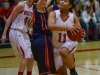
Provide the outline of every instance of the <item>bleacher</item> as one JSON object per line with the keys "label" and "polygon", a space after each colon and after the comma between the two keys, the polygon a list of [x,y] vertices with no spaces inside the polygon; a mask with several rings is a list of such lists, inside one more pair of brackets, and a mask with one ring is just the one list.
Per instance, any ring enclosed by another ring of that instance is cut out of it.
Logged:
{"label": "bleacher", "polygon": [[6,41],[3,45],[1,42],[1,38],[0,41],[0,48],[7,48],[11,47],[9,40],[10,39],[6,39]]}

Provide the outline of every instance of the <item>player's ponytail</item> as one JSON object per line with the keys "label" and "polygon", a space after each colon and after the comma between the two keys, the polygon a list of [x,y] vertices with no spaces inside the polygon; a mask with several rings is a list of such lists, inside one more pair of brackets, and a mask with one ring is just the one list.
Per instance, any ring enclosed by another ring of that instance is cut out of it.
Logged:
{"label": "player's ponytail", "polygon": [[69,12],[72,12],[73,7],[74,9],[75,3],[74,5],[74,0],[69,0],[69,1],[72,6],[69,10]]}

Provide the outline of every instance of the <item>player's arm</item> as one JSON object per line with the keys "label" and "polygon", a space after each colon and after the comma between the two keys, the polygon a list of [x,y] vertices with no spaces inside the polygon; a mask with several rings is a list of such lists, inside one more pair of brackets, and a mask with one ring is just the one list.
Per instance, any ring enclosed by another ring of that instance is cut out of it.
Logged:
{"label": "player's arm", "polygon": [[2,43],[4,43],[6,39],[6,34],[8,29],[10,25],[12,20],[22,11],[23,11],[24,5],[23,3],[19,3],[14,9],[8,19],[5,25],[5,26],[2,37]]}
{"label": "player's arm", "polygon": [[52,5],[47,8],[47,9],[49,13],[52,11],[53,11],[53,5]]}
{"label": "player's arm", "polygon": [[37,3],[37,9],[40,10],[44,7],[44,4],[46,0],[39,0]]}
{"label": "player's arm", "polygon": [[53,31],[54,29],[54,31],[61,30],[68,30],[69,32],[69,28],[71,32],[72,31],[76,29],[72,26],[73,27],[69,26],[71,27],[63,25],[57,25],[56,22],[56,14],[53,10],[52,13],[51,11],[48,17],[48,25],[49,29]]}
{"label": "player's arm", "polygon": [[[75,25],[77,25],[81,26],[79,20],[75,14],[74,17],[74,21]],[[81,37],[82,35],[81,41],[84,37],[85,39],[86,34],[84,28],[82,33]]]}
{"label": "player's arm", "polygon": [[74,24],[77,25],[81,26],[78,18],[75,14],[74,16]]}
{"label": "player's arm", "polygon": [[52,0],[47,0],[47,2],[45,6],[48,7],[50,4]]}

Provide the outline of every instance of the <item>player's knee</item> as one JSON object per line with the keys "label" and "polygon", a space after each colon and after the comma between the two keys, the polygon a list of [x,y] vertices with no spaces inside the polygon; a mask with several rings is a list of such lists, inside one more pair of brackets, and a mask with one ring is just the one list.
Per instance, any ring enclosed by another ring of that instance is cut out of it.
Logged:
{"label": "player's knee", "polygon": [[34,58],[29,58],[29,61],[34,62]]}
{"label": "player's knee", "polygon": [[65,48],[64,48],[60,50],[59,53],[60,54],[62,58],[67,58],[69,55],[69,51]]}

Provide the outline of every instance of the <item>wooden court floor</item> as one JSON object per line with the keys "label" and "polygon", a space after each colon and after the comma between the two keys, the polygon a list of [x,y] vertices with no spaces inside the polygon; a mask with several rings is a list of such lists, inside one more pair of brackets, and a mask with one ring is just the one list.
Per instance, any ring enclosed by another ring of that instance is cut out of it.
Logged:
{"label": "wooden court floor", "polygon": [[[93,41],[89,42],[80,42],[78,45],[78,46],[77,50],[75,54],[76,64],[76,68],[79,73],[79,75],[100,75],[100,41]],[[10,48],[3,48],[5,49],[0,49],[0,75],[17,75],[18,67],[21,59],[16,59],[14,56],[13,50]],[[38,75],[38,70],[36,62],[34,62],[33,71],[32,75]],[[25,75],[26,75],[26,70],[24,74]]]}

